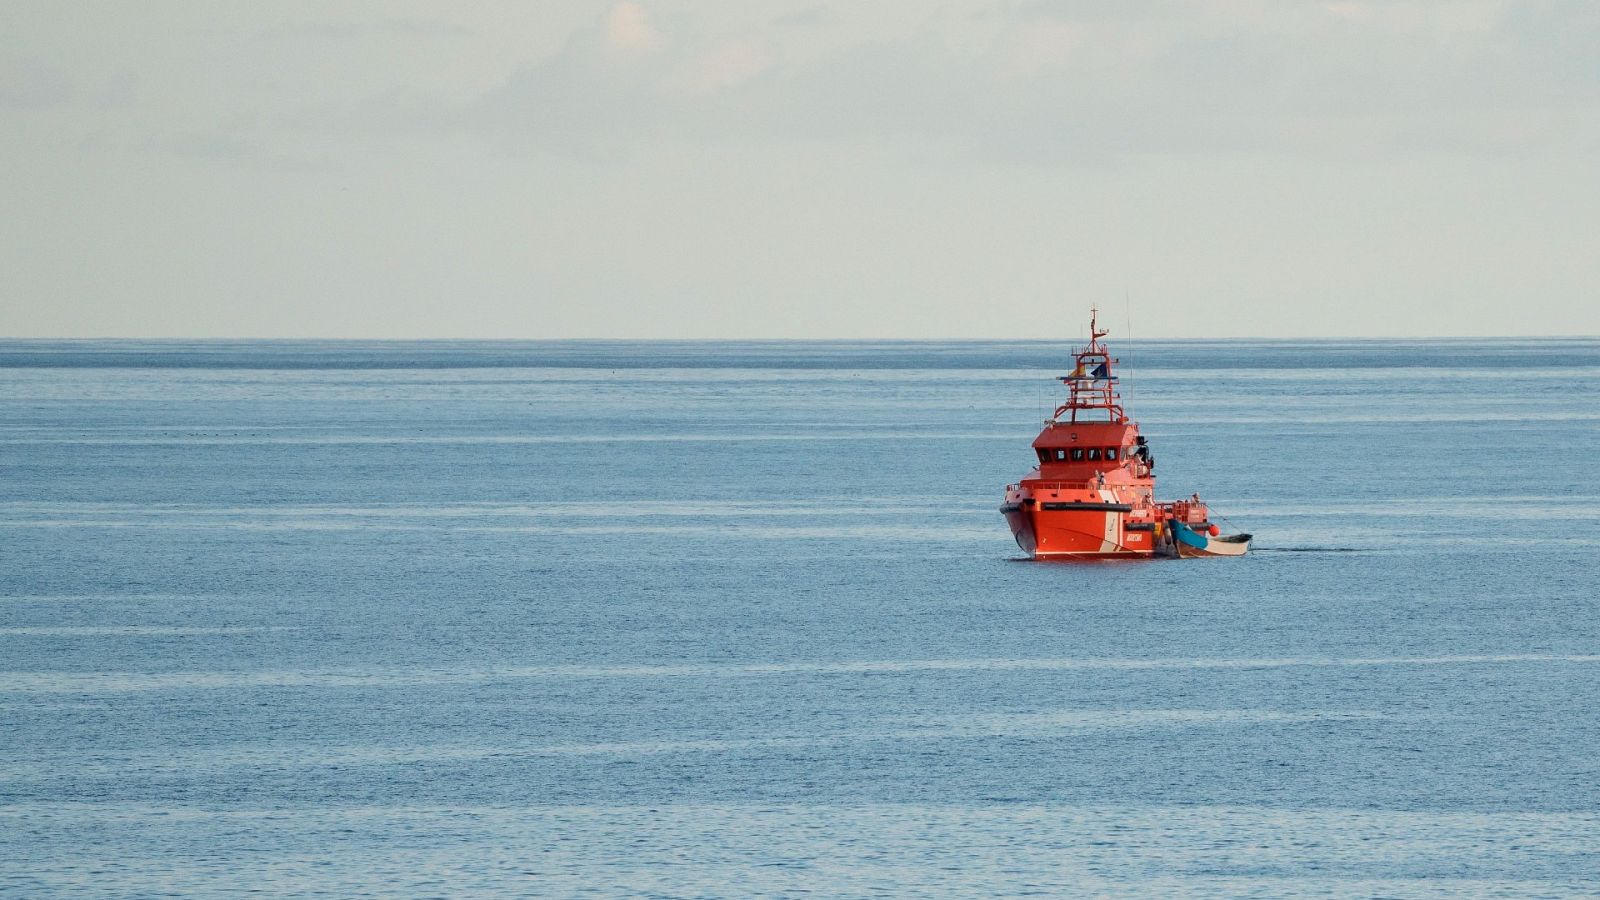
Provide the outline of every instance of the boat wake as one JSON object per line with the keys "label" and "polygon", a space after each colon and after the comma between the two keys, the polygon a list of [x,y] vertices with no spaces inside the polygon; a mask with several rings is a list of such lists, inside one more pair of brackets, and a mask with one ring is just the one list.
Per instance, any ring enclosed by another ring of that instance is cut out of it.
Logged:
{"label": "boat wake", "polygon": [[1253,547],[1252,551],[1264,553],[1373,553],[1382,552],[1377,548],[1322,547],[1321,547]]}

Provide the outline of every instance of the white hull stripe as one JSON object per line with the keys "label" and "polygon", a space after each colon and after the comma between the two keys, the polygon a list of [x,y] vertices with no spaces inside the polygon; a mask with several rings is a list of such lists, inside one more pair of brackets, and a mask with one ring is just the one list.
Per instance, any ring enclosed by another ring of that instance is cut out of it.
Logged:
{"label": "white hull stripe", "polygon": [[[1118,549],[1120,533],[1119,525],[1121,517],[1120,513],[1108,511],[1105,515],[1104,533],[1101,552],[1111,552]],[[1103,502],[1112,503],[1119,502],[1116,497],[1109,489],[1100,489],[1098,493]]]}

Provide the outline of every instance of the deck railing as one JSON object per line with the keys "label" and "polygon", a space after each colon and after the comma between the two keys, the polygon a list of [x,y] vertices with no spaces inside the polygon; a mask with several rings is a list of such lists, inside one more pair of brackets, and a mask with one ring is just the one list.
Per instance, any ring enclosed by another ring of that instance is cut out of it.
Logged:
{"label": "deck railing", "polygon": [[[1096,489],[1105,485],[1090,481],[1064,481],[1042,482],[1031,482],[1031,488],[1035,490],[1079,490]],[[1018,486],[1008,485],[1007,490],[1013,490]]]}

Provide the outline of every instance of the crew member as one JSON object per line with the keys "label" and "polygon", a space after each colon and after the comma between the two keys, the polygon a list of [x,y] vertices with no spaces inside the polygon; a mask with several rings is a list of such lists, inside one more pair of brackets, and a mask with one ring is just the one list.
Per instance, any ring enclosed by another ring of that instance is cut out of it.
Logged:
{"label": "crew member", "polygon": [[1135,451],[1135,456],[1143,461],[1145,465],[1148,469],[1153,470],[1154,466],[1154,460],[1149,450],[1147,443],[1146,438],[1142,436],[1137,436],[1136,441],[1137,445]]}

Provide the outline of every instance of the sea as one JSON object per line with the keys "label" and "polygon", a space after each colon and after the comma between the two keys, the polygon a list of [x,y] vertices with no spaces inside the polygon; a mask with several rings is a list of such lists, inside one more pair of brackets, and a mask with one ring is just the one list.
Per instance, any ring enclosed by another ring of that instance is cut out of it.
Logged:
{"label": "sea", "polygon": [[1123,342],[1123,398],[1151,441],[1161,497],[1203,496],[1225,530],[1255,534],[1246,558],[1048,564],[1023,560],[998,510],[1003,488],[1031,468],[1030,442],[1060,396],[1072,342],[628,342],[0,341],[0,895],[22,898],[216,896],[886,897],[923,896],[1549,897],[1600,894],[1600,339]]}

